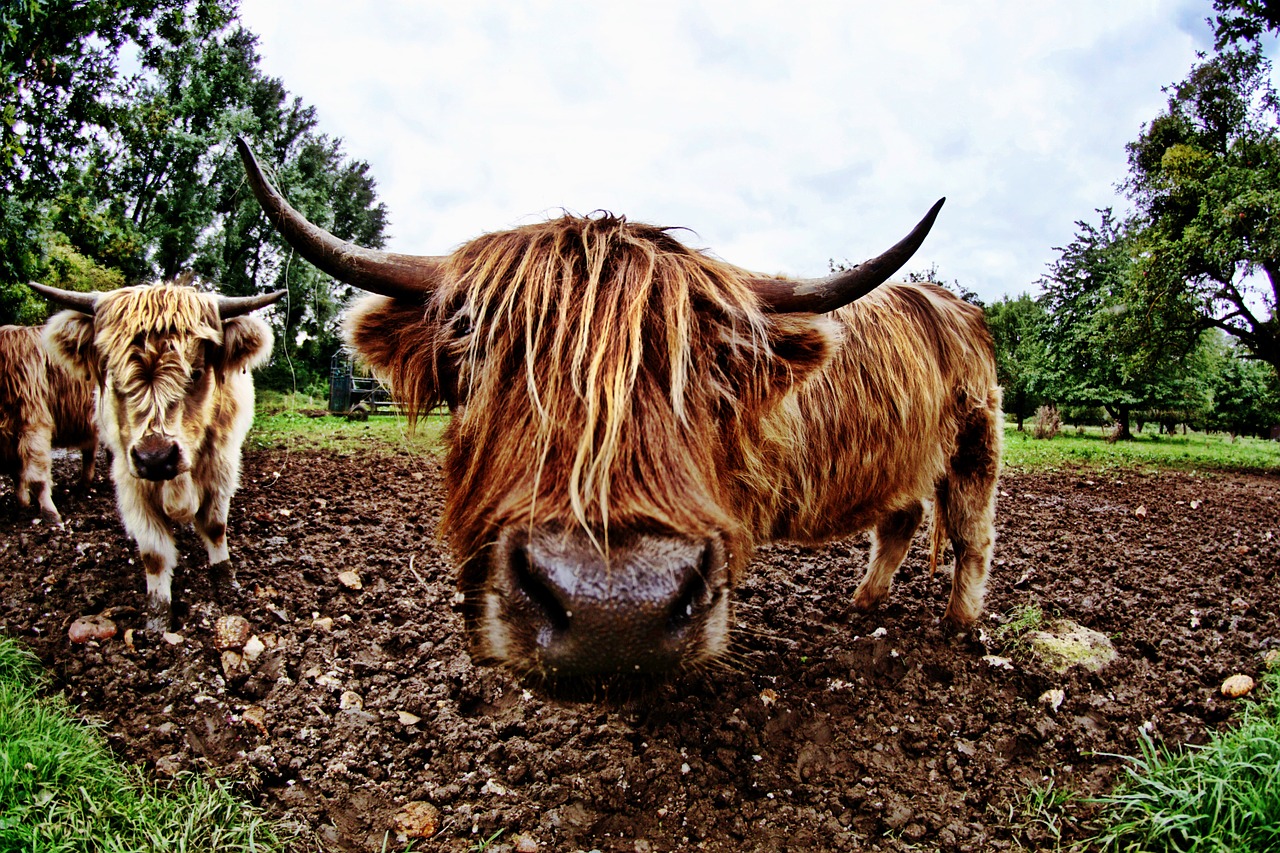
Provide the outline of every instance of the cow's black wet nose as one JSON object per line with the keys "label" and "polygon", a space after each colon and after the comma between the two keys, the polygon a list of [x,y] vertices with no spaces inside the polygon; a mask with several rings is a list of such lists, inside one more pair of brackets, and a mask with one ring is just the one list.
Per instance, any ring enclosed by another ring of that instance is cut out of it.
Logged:
{"label": "cow's black wet nose", "polygon": [[133,446],[130,453],[135,470],[141,478],[157,481],[174,479],[179,472],[181,453],[178,444],[171,439],[157,436],[148,436]]}
{"label": "cow's black wet nose", "polygon": [[674,536],[634,535],[610,544],[606,552],[582,532],[504,536],[495,586],[502,613],[489,615],[499,623],[487,627],[506,633],[508,640],[544,674],[552,678],[615,674],[662,673],[676,668],[684,659],[696,658],[705,642],[706,616],[723,597],[726,582],[723,550],[714,542]]}

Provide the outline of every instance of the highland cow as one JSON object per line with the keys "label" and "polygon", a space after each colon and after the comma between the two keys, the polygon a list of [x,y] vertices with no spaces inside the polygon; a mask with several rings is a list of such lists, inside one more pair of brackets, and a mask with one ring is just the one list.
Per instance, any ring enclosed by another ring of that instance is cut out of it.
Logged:
{"label": "highland cow", "polygon": [[52,449],[57,448],[79,449],[81,455],[81,487],[88,487],[94,477],[98,439],[95,416],[97,394],[93,384],[68,372],[51,360],[41,341],[41,329],[37,327],[0,326],[0,466],[13,478],[18,507],[23,510],[30,508],[33,493],[42,514],[57,524],[62,519],[52,499]]}
{"label": "highland cow", "polygon": [[250,370],[269,359],[273,339],[266,323],[247,314],[277,301],[285,292],[238,298],[211,295],[177,284],[145,285],[98,293],[75,293],[32,284],[37,291],[71,310],[58,313],[47,324],[45,338],[54,360],[98,386],[100,395],[99,429],[113,457],[112,474],[121,520],[138,547],[146,576],[149,631],[168,631],[171,621],[171,581],[178,558],[172,524],[191,522],[206,546],[212,574],[223,583],[234,579],[226,533],[230,500],[238,487],[241,447],[253,419],[254,388]]}
{"label": "highland cow", "polygon": [[349,340],[412,413],[446,404],[453,413],[445,435],[447,491],[442,527],[459,565],[464,614],[475,657],[544,680],[636,673],[661,674],[715,660],[729,645],[730,593],[759,542],[777,539],[817,542],[871,530],[871,565],[851,598],[866,610],[883,602],[928,504],[934,506],[935,551],[949,537],[956,560],[946,620],[965,627],[979,618],[992,551],[995,489],[1001,445],[1001,413],[992,342],[980,309],[931,284],[883,284],[920,246],[942,202],[897,246],[850,270],[803,282],[754,274],[683,245],[669,230],[610,215],[571,216],[478,237],[444,257],[395,254],[350,245],[303,219],[265,178],[246,144],[240,143],[251,186],[273,224],[301,255],[332,276],[376,294],[355,304],[348,319]]}

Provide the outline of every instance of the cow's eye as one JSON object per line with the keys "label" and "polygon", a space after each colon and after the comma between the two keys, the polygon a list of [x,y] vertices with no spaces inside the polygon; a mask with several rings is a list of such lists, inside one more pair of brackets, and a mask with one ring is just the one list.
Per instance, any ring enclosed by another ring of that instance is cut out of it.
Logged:
{"label": "cow's eye", "polygon": [[470,314],[464,311],[460,311],[454,318],[452,325],[452,333],[454,337],[459,339],[470,336],[474,330],[474,326],[472,318]]}
{"label": "cow's eye", "polygon": [[192,385],[198,384],[204,377],[205,373],[205,369],[201,367],[193,370],[191,374],[191,379],[190,381]]}

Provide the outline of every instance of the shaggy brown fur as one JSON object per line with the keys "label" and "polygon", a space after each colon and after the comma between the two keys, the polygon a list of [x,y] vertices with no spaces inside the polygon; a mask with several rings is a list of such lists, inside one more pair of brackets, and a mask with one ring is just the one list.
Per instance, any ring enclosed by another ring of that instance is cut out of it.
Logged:
{"label": "shaggy brown fur", "polygon": [[41,329],[33,327],[3,326],[0,330],[0,467],[13,478],[18,505],[23,508],[29,507],[33,490],[42,511],[55,520],[61,520],[51,496],[51,449],[56,448],[75,448],[80,450],[82,458],[81,486],[87,486],[93,478],[98,440],[95,419],[97,395],[93,384],[72,375],[51,361],[41,342]]}
{"label": "shaggy brown fur", "polygon": [[829,316],[772,314],[762,310],[743,270],[683,246],[669,231],[605,216],[571,217],[480,237],[448,257],[442,285],[421,304],[372,296],[356,306],[347,324],[352,342],[414,412],[447,402],[455,411],[447,434],[449,491],[443,526],[464,567],[463,587],[484,585],[481,553],[505,527],[580,527],[607,553],[609,536],[634,531],[662,531],[725,541],[730,578],[740,573],[757,541],[777,537],[815,541],[873,528],[876,549],[856,602],[868,608],[882,600],[927,503],[937,498],[945,527],[961,558],[947,617],[964,624],[977,618],[991,549],[995,481],[1000,449],[999,399],[991,343],[980,310],[931,285],[888,285]]}

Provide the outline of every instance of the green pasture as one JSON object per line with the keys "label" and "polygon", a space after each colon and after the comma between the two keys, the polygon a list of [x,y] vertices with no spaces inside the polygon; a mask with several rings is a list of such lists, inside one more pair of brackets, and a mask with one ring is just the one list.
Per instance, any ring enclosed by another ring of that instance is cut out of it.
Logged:
{"label": "green pasture", "polygon": [[1134,467],[1151,469],[1280,471],[1280,442],[1247,437],[1232,438],[1224,433],[1189,432],[1184,435],[1158,435],[1152,430],[1137,434],[1133,440],[1110,442],[1101,428],[1068,428],[1052,439],[1035,439],[1029,431],[1018,432],[1012,425],[1006,425],[1004,463],[1006,468],[1022,471],[1042,471],[1086,466],[1095,468]]}
{"label": "green pasture", "polygon": [[[1150,469],[1280,471],[1280,442],[1247,437],[1230,438],[1227,434],[1194,432],[1183,435],[1157,435],[1150,429],[1129,441],[1109,442],[1102,428],[1067,428],[1053,439],[1037,439],[1009,424],[1005,430],[1004,467],[1016,471],[1064,470],[1083,467],[1097,468],[1134,467]],[[344,452],[437,452],[449,415],[437,412],[422,418],[413,428],[402,414],[371,415],[365,422],[324,413],[323,401],[300,395],[283,395],[267,392],[260,396],[255,424],[249,438],[250,449],[293,449]]]}

